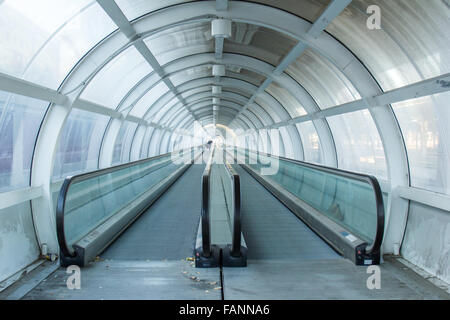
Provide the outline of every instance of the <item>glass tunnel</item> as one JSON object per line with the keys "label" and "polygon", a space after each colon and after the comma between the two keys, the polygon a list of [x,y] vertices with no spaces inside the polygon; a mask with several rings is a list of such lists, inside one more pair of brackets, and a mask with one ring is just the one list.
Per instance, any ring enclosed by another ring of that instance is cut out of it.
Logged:
{"label": "glass tunnel", "polygon": [[[256,0],[252,1],[108,0],[0,0],[0,299],[99,299],[97,274],[110,269],[112,280],[105,298],[152,299],[397,299],[450,298],[450,32],[450,3],[446,0]],[[81,289],[71,290],[60,285],[67,279],[66,266],[81,266]],[[382,289],[366,289],[368,265],[378,265],[382,271]],[[192,289],[190,275],[212,286]],[[420,277],[402,275],[405,268]],[[155,273],[153,281],[145,270]]]}

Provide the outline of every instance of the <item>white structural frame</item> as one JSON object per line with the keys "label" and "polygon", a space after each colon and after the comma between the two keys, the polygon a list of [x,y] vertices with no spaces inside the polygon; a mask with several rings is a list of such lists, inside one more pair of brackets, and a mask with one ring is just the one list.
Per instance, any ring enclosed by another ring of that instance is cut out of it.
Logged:
{"label": "white structural frame", "polygon": [[[146,126],[155,128],[152,133],[161,131],[180,134],[186,134],[183,130],[176,132],[170,128],[164,128],[156,123],[144,121],[103,106],[79,99],[84,86],[79,87],[80,82],[87,85],[86,74],[90,74],[90,80],[109,61],[131,44],[140,47],[140,40],[136,36],[143,37],[163,27],[177,23],[202,19],[207,15],[225,17],[233,21],[250,23],[270,28],[289,35],[299,41],[299,47],[289,57],[297,57],[305,43],[331,61],[356,87],[363,99],[325,110],[307,110],[308,115],[288,120],[280,120],[273,126],[279,128],[304,121],[313,120],[325,150],[327,144],[323,141],[330,140],[329,146],[333,145],[331,132],[316,127],[322,118],[327,127],[325,117],[369,108],[385,148],[390,181],[390,205],[387,225],[396,229],[387,230],[385,242],[385,251],[392,252],[393,244],[401,244],[407,216],[407,199],[445,210],[449,210],[450,197],[432,192],[410,187],[406,151],[401,133],[389,103],[401,101],[448,91],[449,74],[383,93],[367,70],[351,52],[326,33],[316,33],[326,21],[317,22],[312,25],[308,22],[287,12],[253,3],[217,1],[196,2],[178,5],[145,16],[131,23],[119,18],[120,14],[111,9],[107,1],[100,1],[116,20],[121,32],[114,32],[98,45],[82,59],[57,91],[0,73],[0,90],[47,101],[51,103],[40,130],[36,143],[32,164],[31,187],[3,193],[0,197],[0,209],[31,200],[36,231],[39,243],[48,245],[50,251],[57,252],[57,245],[54,230],[54,217],[51,199],[52,186],[51,181],[54,157],[60,133],[72,108],[77,108],[110,116],[113,122],[127,120]],[[281,63],[278,71],[274,70],[267,78],[278,82],[288,77],[279,70],[287,68]],[[93,73],[88,71],[91,67],[87,60],[100,61],[99,67]],[[153,69],[163,79],[166,74],[162,67],[152,64]],[[180,88],[169,86],[177,97]],[[218,10],[219,3],[227,2],[226,8]],[[187,129],[193,122],[189,119],[184,125]],[[144,56],[149,62],[153,59],[145,52]],[[333,1],[330,6],[336,5],[337,1]],[[112,141],[105,137],[105,143]],[[333,52],[334,56],[329,56],[329,52]],[[64,90],[71,94],[63,94]],[[65,88],[79,88],[71,90]]]}

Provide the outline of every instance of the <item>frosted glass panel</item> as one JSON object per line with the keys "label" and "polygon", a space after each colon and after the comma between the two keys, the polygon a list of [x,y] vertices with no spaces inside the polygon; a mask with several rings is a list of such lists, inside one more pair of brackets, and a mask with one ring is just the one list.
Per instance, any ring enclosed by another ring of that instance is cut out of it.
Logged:
{"label": "frosted glass panel", "polygon": [[147,158],[148,151],[150,139],[154,129],[153,127],[148,127],[144,136],[144,138],[141,146],[140,157],[141,159],[146,158]]}
{"label": "frosted glass panel", "polygon": [[[187,90],[181,93],[181,96],[184,98],[186,98],[197,93],[204,92],[211,92],[211,86],[206,86],[202,87],[196,88],[188,90]],[[222,92],[224,91],[222,88]]]}
{"label": "frosted glass panel", "polygon": [[0,29],[8,32],[0,32],[0,71],[51,88],[56,89],[69,72],[85,53],[106,36],[117,28],[111,20],[95,1],[90,4],[86,1],[51,0],[41,1],[13,0],[0,3]]}
{"label": "frosted glass panel", "polygon": [[320,56],[312,50],[308,49],[301,56],[286,69],[286,72],[305,88],[314,99],[320,108],[323,109],[360,99],[360,95],[346,77],[335,67],[327,60]]}
{"label": "frosted glass panel", "polygon": [[190,2],[185,0],[144,0],[114,0],[120,8],[128,19],[132,20],[138,17],[165,7],[171,6],[176,4],[186,2]]}
{"label": "frosted glass panel", "polygon": [[106,65],[93,79],[88,85],[82,94],[82,98],[105,106],[112,109],[116,109],[120,101],[137,82],[152,71],[152,69],[149,64],[137,50],[134,46],[131,46],[124,51]]}
{"label": "frosted glass panel", "polygon": [[[40,252],[35,233],[35,227],[34,225],[29,201],[6,208],[0,209],[0,215],[1,219],[0,228],[0,258],[0,283],[37,260],[39,258]],[[6,287],[2,285],[2,290]]]}
{"label": "frosted glass panel", "polygon": [[153,122],[158,123],[163,115],[168,112],[173,113],[175,109],[176,110],[180,108],[182,106],[175,107],[176,104],[181,105],[181,104],[178,99],[174,97],[174,96],[171,92],[170,94],[171,98],[163,107],[158,109],[154,108],[150,109],[146,118],[146,119]]}
{"label": "frosted glass panel", "polygon": [[143,117],[147,110],[149,110],[153,104],[154,103],[165,93],[169,91],[169,89],[165,84],[164,82],[161,82],[155,86],[141,98],[131,111],[130,114],[137,117]]}
{"label": "frosted glass panel", "polygon": [[211,27],[209,22],[198,22],[194,23],[173,27],[155,34],[143,40],[158,61],[160,65],[164,65],[173,60],[189,55],[207,52],[214,52],[214,39],[211,35]]}
{"label": "frosted glass panel", "polygon": [[254,102],[259,106],[257,109],[255,105],[250,105],[252,106],[247,109],[251,109],[254,113],[256,109],[257,110],[259,111],[255,114],[257,114],[260,112],[259,108],[260,107],[267,113],[268,113],[275,122],[277,122],[281,120],[285,120],[290,119],[289,114],[284,110],[280,108],[276,108],[272,106],[265,100],[258,97],[257,96],[254,100]]}
{"label": "frosted glass panel", "polygon": [[304,122],[296,124],[296,126],[300,134],[302,141],[304,150],[305,160],[306,162],[317,163],[322,163],[323,158],[320,141],[319,137],[313,124],[310,120],[309,122]]}
{"label": "frosted glass panel", "polygon": [[450,262],[448,253],[450,252],[450,242],[448,241],[450,225],[450,217],[449,212],[411,201],[410,206],[405,234],[401,249],[401,253],[403,257],[414,264],[450,284]]}
{"label": "frosted glass panel", "polygon": [[106,116],[76,109],[71,111],[60,137],[55,159],[53,174],[53,178],[63,178],[67,176],[83,172],[94,170],[98,168],[98,159],[101,143],[109,118]]}
{"label": "frosted glass panel", "polygon": [[91,0],[81,0],[77,1],[63,0],[48,0],[44,1],[22,0],[5,0],[0,5],[0,31],[1,29],[0,38],[0,72],[6,73],[18,77],[22,77],[33,57],[45,44],[46,40],[50,38],[54,32],[55,33],[59,27],[72,18],[84,7],[95,2]]}
{"label": "frosted glass panel", "polygon": [[266,89],[267,92],[275,98],[278,102],[282,104],[289,113],[292,118],[307,114],[306,112],[298,100],[291,95],[287,90],[279,85],[275,82],[272,82]]}
{"label": "frosted glass panel", "polygon": [[287,35],[271,29],[251,24],[236,22],[232,22],[232,37],[225,39],[223,49],[225,53],[235,53],[253,57],[266,62],[274,66],[278,65],[285,56],[295,45],[297,41]]}
{"label": "frosted glass panel", "polygon": [[28,186],[30,181],[30,170],[32,157],[37,134],[43,117],[49,103],[47,102],[0,91],[0,192],[18,188]]}
{"label": "frosted glass panel", "polygon": [[135,131],[138,125],[137,123],[133,123],[126,120],[122,125],[120,129],[114,146],[113,155],[113,159],[112,164],[116,164],[123,163],[128,161],[130,155],[131,143],[134,136]]}
{"label": "frosted glass panel", "polygon": [[327,119],[333,135],[337,151],[339,168],[345,169],[351,171],[370,174],[382,179],[387,179],[388,177],[386,162],[383,146],[376,127],[368,110],[355,112],[331,117]]}
{"label": "frosted glass panel", "polygon": [[[432,0],[427,1],[419,0],[398,0],[394,1],[378,0],[358,0],[351,3],[339,17],[333,20],[326,30],[346,45],[366,65],[385,91],[450,72],[450,63],[448,57],[450,53],[450,35],[448,31],[450,10],[446,1]],[[365,27],[368,16],[365,12],[369,5],[379,5],[382,15],[381,30],[370,30]]]}
{"label": "frosted glass panel", "polygon": [[411,184],[413,186],[441,193],[450,194],[450,92],[440,94],[407,101],[399,103],[393,105],[394,111],[398,119],[402,131],[408,154],[411,176]]}
{"label": "frosted glass panel", "polygon": [[180,72],[178,72],[174,75],[169,77],[174,86],[177,86],[194,78],[209,77],[211,76],[211,66],[206,65],[202,65],[200,66],[195,66],[197,67],[187,69]]}
{"label": "frosted glass panel", "polygon": [[291,0],[278,1],[270,0],[252,0],[251,2],[261,3],[262,4],[275,7],[285,11],[291,12],[296,15],[311,22],[315,22],[326,7],[330,1],[328,0],[301,0],[303,1]]}

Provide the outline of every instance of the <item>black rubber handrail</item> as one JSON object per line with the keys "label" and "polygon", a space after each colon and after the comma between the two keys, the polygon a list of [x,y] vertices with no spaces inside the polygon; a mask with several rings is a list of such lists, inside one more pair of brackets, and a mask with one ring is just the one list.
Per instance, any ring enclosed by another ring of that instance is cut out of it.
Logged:
{"label": "black rubber handrail", "polygon": [[232,246],[231,255],[235,257],[241,257],[241,234],[242,230],[241,211],[241,203],[240,182],[240,178],[236,171],[233,169],[229,163],[225,162],[225,167],[229,175],[232,182],[233,191],[234,207],[234,218],[232,222],[233,223]]}
{"label": "black rubber handrail", "polygon": [[211,149],[209,158],[202,176],[202,203],[201,210],[202,232],[202,255],[207,258],[211,257],[212,253],[211,248],[211,230],[209,205],[210,191],[210,178],[211,168],[213,160],[214,146]]}
{"label": "black rubber handrail", "polygon": [[279,156],[275,156],[262,152],[239,148],[239,149],[261,154],[270,157],[276,158],[312,169],[331,174],[336,175],[350,179],[360,181],[368,184],[373,188],[376,203],[377,217],[377,224],[375,237],[373,242],[365,248],[366,254],[379,254],[380,252],[384,234],[385,214],[384,203],[380,185],[376,177],[367,174],[357,173],[335,168],[309,163],[303,161],[291,159]]}
{"label": "black rubber handrail", "polygon": [[[61,251],[66,257],[74,257],[74,252],[70,250],[66,240],[65,234],[64,219],[65,217],[64,212],[66,203],[66,199],[69,188],[73,183],[87,180],[99,176],[107,174],[144,163],[165,157],[171,154],[179,151],[172,152],[152,157],[110,167],[75,175],[66,177],[63,183],[58,196],[56,210],[56,223],[58,243]],[[188,150],[190,152],[194,151],[194,147]]]}

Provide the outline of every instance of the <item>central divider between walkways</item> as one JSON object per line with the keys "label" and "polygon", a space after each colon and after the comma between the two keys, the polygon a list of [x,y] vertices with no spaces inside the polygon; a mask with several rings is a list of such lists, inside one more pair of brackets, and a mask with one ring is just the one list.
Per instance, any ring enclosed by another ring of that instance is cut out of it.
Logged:
{"label": "central divider between walkways", "polygon": [[241,205],[240,184],[239,176],[234,170],[229,163],[226,162],[224,150],[213,146],[202,179],[202,199],[201,220],[199,225],[196,246],[194,253],[195,256],[196,266],[201,268],[222,266],[227,267],[245,267],[247,264],[247,249],[242,232],[240,210]]}

